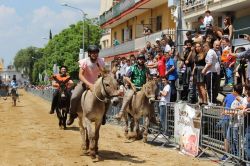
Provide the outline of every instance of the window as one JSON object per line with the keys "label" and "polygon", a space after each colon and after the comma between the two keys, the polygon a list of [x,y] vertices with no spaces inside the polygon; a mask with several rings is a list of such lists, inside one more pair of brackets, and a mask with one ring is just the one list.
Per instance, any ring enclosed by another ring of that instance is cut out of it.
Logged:
{"label": "window", "polygon": [[133,36],[133,29],[131,25],[129,28],[129,40],[132,40]]}
{"label": "window", "polygon": [[162,29],[162,16],[157,16],[156,21],[156,31],[161,31]]}
{"label": "window", "polygon": [[124,41],[125,36],[124,38],[125,33],[124,35],[125,32],[124,29],[122,29],[121,37],[121,41],[123,44]]}
{"label": "window", "polygon": [[223,23],[223,20],[221,16],[219,16],[218,19],[218,27],[222,27],[222,24],[224,27]]}

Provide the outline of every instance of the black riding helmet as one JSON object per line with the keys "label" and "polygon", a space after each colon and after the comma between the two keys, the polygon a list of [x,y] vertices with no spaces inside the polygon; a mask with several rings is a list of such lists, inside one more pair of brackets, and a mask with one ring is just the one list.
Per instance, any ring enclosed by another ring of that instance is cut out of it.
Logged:
{"label": "black riding helmet", "polygon": [[141,54],[136,58],[139,59],[144,59],[145,61],[145,56],[142,54]]}
{"label": "black riding helmet", "polygon": [[88,52],[98,52],[99,54],[99,47],[96,45],[89,45],[87,49]]}

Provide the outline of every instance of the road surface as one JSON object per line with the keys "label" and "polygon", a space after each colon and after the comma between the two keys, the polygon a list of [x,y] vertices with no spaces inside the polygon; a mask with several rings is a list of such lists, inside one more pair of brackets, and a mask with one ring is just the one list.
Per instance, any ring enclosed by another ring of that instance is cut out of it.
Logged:
{"label": "road surface", "polygon": [[17,106],[13,107],[10,98],[6,100],[0,99],[0,145],[1,149],[0,160],[0,166],[72,166],[85,166],[89,165],[106,166],[134,165],[183,166],[199,166],[215,165],[215,163],[208,161],[200,161],[194,158],[180,154],[178,151],[171,148],[163,148],[144,143],[141,141],[137,141],[133,142],[126,139],[123,135],[122,128],[118,126],[106,125],[101,127],[100,141],[99,145],[100,161],[96,162],[92,161],[89,156],[81,156],[80,146],[81,144],[81,140],[78,128],[77,121],[70,127],[66,130],[59,130],[58,123],[55,113],[54,115],[47,114],[50,108],[50,102],[28,93],[24,91],[20,91],[21,97],[20,102],[17,102]]}

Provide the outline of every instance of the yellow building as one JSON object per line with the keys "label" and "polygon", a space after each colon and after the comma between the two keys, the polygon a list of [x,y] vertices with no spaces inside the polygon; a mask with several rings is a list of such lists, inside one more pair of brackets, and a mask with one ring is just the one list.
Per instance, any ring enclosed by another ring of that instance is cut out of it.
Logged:
{"label": "yellow building", "polygon": [[[175,23],[171,14],[171,11],[168,7],[168,0],[107,0],[101,0],[101,6],[100,23],[102,28],[110,31],[101,40],[102,49],[100,52],[100,57],[104,57],[106,61],[112,60],[116,56],[128,56],[136,53],[145,46],[146,41],[150,41],[151,43],[155,43],[155,39],[161,37],[162,33],[171,35],[173,38],[174,36]],[[148,36],[143,35],[143,27],[147,27],[152,30],[152,34]],[[104,7],[106,4],[106,8]],[[109,5],[112,4],[112,6]]]}
{"label": "yellow building", "polygon": [[2,59],[0,59],[0,71],[3,71],[4,67],[4,60]]}

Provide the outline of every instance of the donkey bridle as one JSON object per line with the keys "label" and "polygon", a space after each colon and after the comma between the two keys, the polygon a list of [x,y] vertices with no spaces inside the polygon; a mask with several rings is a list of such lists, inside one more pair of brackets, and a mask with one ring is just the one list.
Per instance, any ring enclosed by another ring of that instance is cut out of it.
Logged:
{"label": "donkey bridle", "polygon": [[104,97],[105,97],[103,100],[98,97],[95,92],[95,84],[94,87],[94,94],[97,99],[102,102],[106,102],[105,98],[106,99],[109,100],[114,97],[117,97],[119,95],[112,95],[112,96],[108,94],[107,90],[106,90],[103,82],[104,78],[103,76],[102,79],[102,83],[103,89],[105,93]]}

